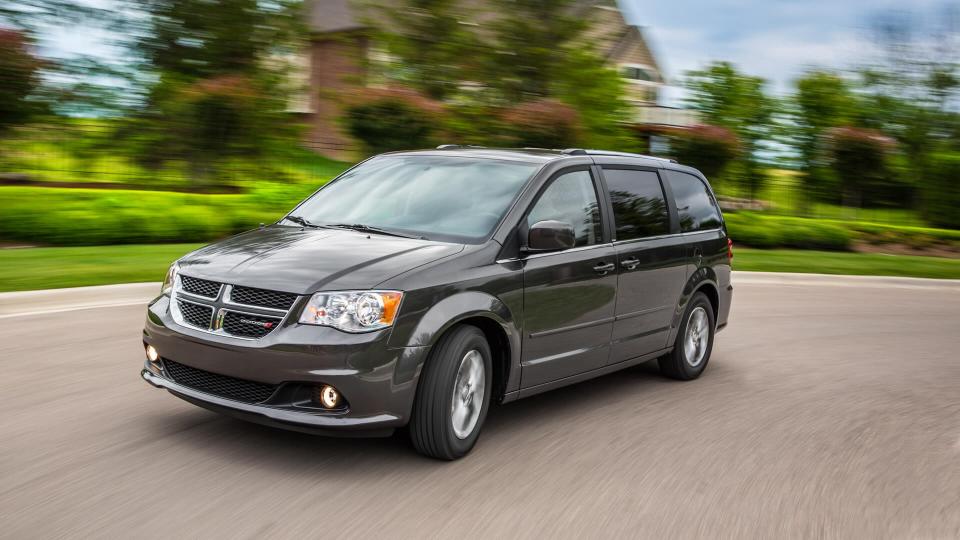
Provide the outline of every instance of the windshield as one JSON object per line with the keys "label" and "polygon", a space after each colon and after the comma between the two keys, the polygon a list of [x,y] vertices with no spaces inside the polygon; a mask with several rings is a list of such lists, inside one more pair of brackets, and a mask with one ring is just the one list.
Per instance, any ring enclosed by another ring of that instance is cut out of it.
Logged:
{"label": "windshield", "polygon": [[487,237],[505,213],[522,187],[539,166],[535,164],[459,157],[407,155],[375,158],[349,171],[305,201],[291,214],[316,225],[358,225],[408,233],[430,239],[472,243]]}

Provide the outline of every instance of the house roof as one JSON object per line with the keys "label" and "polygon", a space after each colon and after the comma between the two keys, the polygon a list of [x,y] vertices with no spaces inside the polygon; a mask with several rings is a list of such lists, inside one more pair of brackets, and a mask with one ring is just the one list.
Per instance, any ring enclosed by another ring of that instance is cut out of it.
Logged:
{"label": "house roof", "polygon": [[323,34],[361,29],[365,27],[361,19],[361,14],[351,0],[307,0],[306,6],[308,21],[308,29],[314,34]]}

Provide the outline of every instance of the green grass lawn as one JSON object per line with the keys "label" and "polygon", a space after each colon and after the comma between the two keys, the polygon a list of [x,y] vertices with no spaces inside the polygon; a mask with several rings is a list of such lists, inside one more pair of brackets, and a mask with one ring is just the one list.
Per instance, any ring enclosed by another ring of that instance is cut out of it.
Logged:
{"label": "green grass lawn", "polygon": [[120,283],[162,281],[169,264],[184,254],[200,246],[202,244],[164,244],[160,245],[136,245],[79,247],[0,249],[0,291],[11,291],[98,285]]}
{"label": "green grass lawn", "polygon": [[[0,250],[0,291],[12,291],[136,282],[161,281],[169,264],[182,255],[200,246],[200,244],[163,244],[155,245],[5,249]],[[928,257],[787,250],[761,250],[735,248],[734,270],[902,276],[960,279],[960,260]]]}
{"label": "green grass lawn", "polygon": [[853,275],[870,275],[960,279],[960,259],[952,259],[935,257],[836,252],[790,250],[761,250],[742,248],[734,248],[735,256],[733,262],[734,270],[776,272],[792,272]]}

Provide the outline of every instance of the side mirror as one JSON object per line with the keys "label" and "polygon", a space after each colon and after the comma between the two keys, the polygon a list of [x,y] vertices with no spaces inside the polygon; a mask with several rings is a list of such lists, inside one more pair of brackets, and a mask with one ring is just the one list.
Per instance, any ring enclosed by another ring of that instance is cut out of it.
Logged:
{"label": "side mirror", "polygon": [[562,250],[574,247],[576,240],[574,230],[572,225],[566,222],[550,220],[537,222],[529,228],[526,252],[541,252]]}

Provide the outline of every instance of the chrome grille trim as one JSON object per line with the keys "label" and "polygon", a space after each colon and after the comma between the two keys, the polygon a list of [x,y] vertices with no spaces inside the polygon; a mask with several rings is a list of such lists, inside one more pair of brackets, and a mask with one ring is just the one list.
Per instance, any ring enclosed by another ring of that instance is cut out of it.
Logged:
{"label": "chrome grille trim", "polygon": [[[215,299],[193,294],[183,289],[181,278],[178,274],[174,287],[171,292],[170,307],[171,316],[177,324],[193,330],[238,340],[256,341],[270,335],[286,321],[301,296],[296,295],[290,310],[282,310],[274,308],[234,303],[230,301],[230,295],[233,285],[229,284],[222,284]],[[261,336],[255,337],[239,335],[228,332],[223,329],[223,320],[226,313],[262,318],[276,319],[276,325]],[[212,310],[211,323],[205,328],[192,324],[186,320],[180,309],[180,302],[186,302]]]}

